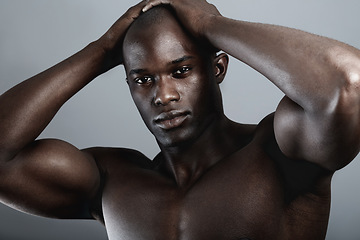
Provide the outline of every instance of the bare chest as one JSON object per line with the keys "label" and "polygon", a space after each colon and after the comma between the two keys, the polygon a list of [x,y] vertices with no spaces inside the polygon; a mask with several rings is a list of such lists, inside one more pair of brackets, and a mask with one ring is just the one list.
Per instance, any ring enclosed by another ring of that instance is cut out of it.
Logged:
{"label": "bare chest", "polygon": [[[129,169],[121,175],[114,177],[109,177],[105,184],[103,196],[103,215],[110,240],[121,239],[233,239],[241,239],[246,237],[252,239],[281,239],[280,235],[287,235],[284,226],[288,221],[286,206],[284,199],[284,181],[275,164],[266,160],[266,156],[260,152],[249,154],[245,152],[237,155],[225,162],[220,164],[209,171],[200,178],[190,188],[184,189],[178,188],[173,181],[160,176],[155,172],[148,170]],[[308,208],[317,208],[310,204]]]}

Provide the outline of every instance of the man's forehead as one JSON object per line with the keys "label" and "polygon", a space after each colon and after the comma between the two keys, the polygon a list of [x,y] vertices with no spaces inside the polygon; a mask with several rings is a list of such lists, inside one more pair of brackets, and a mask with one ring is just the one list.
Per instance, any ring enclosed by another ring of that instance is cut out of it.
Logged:
{"label": "man's forehead", "polygon": [[156,30],[152,31],[143,32],[140,36],[136,36],[132,38],[128,39],[124,43],[124,51],[134,54],[164,54],[162,55],[170,54],[172,51],[175,55],[186,51],[193,51],[195,48],[195,43],[193,42],[183,34],[177,31],[169,31]]}
{"label": "man's forehead", "polygon": [[163,51],[165,52],[160,54],[152,52],[148,52],[145,54],[134,54],[128,53],[128,56],[124,58],[124,64],[126,69],[128,73],[136,73],[145,72],[152,69],[160,69],[178,65],[180,64],[187,63],[193,59],[197,59],[196,55],[186,51],[171,51],[167,52]]}
{"label": "man's forehead", "polygon": [[125,64],[130,66],[142,64],[150,62],[153,63],[155,62],[160,63],[170,63],[186,56],[193,56],[197,55],[196,46],[194,42],[189,38],[185,35],[180,33],[177,31],[162,31],[160,28],[159,31],[146,32],[142,35],[138,36],[133,36],[125,40],[123,45],[124,58]]}

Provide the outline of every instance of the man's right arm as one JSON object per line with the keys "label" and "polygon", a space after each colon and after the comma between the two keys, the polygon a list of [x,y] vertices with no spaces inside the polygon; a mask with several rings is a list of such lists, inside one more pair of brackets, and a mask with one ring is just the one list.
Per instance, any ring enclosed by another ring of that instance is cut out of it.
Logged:
{"label": "man's right arm", "polygon": [[100,178],[98,169],[92,156],[77,149],[68,143],[58,140],[35,140],[48,124],[63,104],[96,77],[106,71],[121,63],[121,43],[127,28],[140,13],[144,3],[142,2],[127,11],[100,39],[90,44],[82,50],[69,58],[49,69],[17,85],[0,96],[0,201],[20,210],[44,216],[67,218],[78,218],[89,217],[86,208],[87,203],[94,197],[99,186]]}

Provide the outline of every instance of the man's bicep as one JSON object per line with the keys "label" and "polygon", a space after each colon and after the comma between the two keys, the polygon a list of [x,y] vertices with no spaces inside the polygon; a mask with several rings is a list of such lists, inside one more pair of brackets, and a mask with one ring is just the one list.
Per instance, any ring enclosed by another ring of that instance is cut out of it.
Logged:
{"label": "man's bicep", "polygon": [[33,214],[49,217],[60,218],[90,218],[89,209],[89,204],[91,200],[95,195],[98,189],[100,180],[99,172],[94,160],[91,156],[84,153],[68,143],[58,140],[52,140],[49,139],[36,141],[28,146],[12,160],[5,163],[0,166],[0,201],[16,209]]}
{"label": "man's bicep", "polygon": [[282,152],[287,156],[291,158],[309,161],[319,165],[329,170],[334,171],[347,165],[357,154],[359,150],[360,130],[359,122],[356,122],[356,119],[347,119],[350,117],[354,118],[354,115],[348,116],[344,114],[325,114],[309,113],[305,112],[303,108],[285,96],[280,103],[275,113],[274,128],[276,139]]}

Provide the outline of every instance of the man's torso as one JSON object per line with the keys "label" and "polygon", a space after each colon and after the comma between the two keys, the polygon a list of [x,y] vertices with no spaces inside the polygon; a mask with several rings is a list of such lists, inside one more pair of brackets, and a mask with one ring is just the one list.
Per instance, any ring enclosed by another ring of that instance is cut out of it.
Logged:
{"label": "man's torso", "polygon": [[270,116],[258,126],[250,142],[231,155],[221,160],[209,169],[191,185],[186,187],[178,187],[173,179],[161,173],[148,163],[144,156],[134,151],[121,149],[100,149],[97,158],[103,171],[103,177],[101,203],[93,215],[101,215],[100,220],[105,223],[110,240],[119,239],[238,239],[246,237],[252,239],[319,239],[324,238],[328,221],[330,202],[330,184],[331,174],[310,163],[291,160],[282,155],[275,141],[272,128],[272,117]]}

